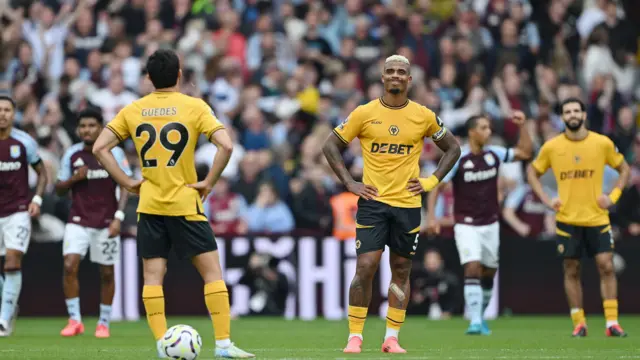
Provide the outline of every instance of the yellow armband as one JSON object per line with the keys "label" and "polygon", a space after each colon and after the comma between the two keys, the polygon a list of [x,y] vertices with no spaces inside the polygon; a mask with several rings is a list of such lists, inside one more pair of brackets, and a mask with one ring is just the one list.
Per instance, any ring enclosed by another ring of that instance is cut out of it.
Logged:
{"label": "yellow armband", "polygon": [[435,175],[431,175],[430,177],[426,178],[420,178],[418,179],[421,185],[425,192],[429,192],[430,191],[438,185],[440,181]]}
{"label": "yellow armband", "polygon": [[609,197],[612,203],[615,204],[619,199],[622,193],[621,189],[620,189],[616,187],[616,188],[613,189],[609,195]]}

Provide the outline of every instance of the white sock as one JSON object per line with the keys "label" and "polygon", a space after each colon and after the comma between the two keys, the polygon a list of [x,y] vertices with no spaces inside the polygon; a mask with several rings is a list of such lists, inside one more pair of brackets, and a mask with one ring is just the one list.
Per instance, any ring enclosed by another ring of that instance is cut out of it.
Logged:
{"label": "white sock", "polygon": [[355,334],[349,334],[348,340],[351,340],[351,338],[356,337],[361,338],[359,339],[363,340],[363,335],[361,334],[357,334],[353,333]]}
{"label": "white sock", "polygon": [[20,270],[16,271],[7,272],[2,291],[2,303],[0,309],[0,318],[10,324],[11,317],[12,318],[20,295],[22,284],[22,274]]}
{"label": "white sock", "polygon": [[483,318],[484,318],[484,314],[486,310],[491,299],[493,293],[493,289],[483,289],[482,296],[483,296],[482,311]]}
{"label": "white sock", "polygon": [[78,296],[75,298],[67,299],[65,300],[67,307],[68,312],[70,319],[74,320],[78,322],[81,322],[80,300]]}
{"label": "white sock", "polygon": [[618,325],[618,321],[616,320],[610,320],[606,321],[606,328],[608,328],[614,325]]}
{"label": "white sock", "polygon": [[216,347],[225,348],[229,347],[231,344],[231,343],[230,339],[226,339],[222,340],[216,340]]}
{"label": "white sock", "polygon": [[394,329],[387,327],[386,329],[385,340],[391,337],[393,337],[398,338],[399,334],[399,330]]}
{"label": "white sock", "polygon": [[464,287],[464,296],[466,305],[468,309],[471,320],[471,324],[481,324],[482,320],[482,289],[480,285],[480,281],[477,279],[466,279]]}
{"label": "white sock", "polygon": [[98,325],[103,325],[107,327],[109,327],[111,316],[112,306],[110,305],[100,304],[100,316],[99,320]]}
{"label": "white sock", "polygon": [[570,310],[570,314],[574,314],[580,311],[582,309],[578,308],[573,308]]}

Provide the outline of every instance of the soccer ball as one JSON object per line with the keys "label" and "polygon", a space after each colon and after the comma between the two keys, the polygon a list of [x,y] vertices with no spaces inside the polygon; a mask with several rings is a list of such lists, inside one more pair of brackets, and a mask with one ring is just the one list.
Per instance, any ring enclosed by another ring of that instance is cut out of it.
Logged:
{"label": "soccer ball", "polygon": [[161,340],[161,350],[167,357],[172,359],[189,360],[196,360],[202,348],[202,339],[198,332],[190,326],[186,325],[176,325],[167,330],[167,331]]}

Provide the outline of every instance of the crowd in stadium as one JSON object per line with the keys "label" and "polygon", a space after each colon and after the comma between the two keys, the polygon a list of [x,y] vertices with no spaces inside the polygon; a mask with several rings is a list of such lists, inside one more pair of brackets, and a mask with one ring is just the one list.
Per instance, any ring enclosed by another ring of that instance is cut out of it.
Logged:
{"label": "crowd in stadium", "polygon": [[[99,107],[107,123],[121,108],[154,90],[143,72],[147,57],[158,48],[177,49],[182,61],[183,76],[182,91],[207,101],[232,135],[235,145],[232,159],[207,203],[207,213],[216,233],[280,233],[303,229],[349,238],[355,204],[326,163],[321,148],[331,129],[342,122],[355,107],[381,96],[380,69],[385,57],[398,52],[413,62],[411,99],[435,111],[449,128],[464,142],[464,121],[473,114],[487,113],[493,121],[494,144],[514,145],[517,140],[517,128],[510,119],[513,110],[523,110],[536,147],[564,129],[558,114],[558,103],[571,96],[582,98],[588,105],[588,125],[591,130],[609,135],[632,166],[632,179],[614,219],[622,231],[640,237],[640,213],[636,205],[640,198],[639,72],[640,3],[632,0],[459,0],[149,0],[7,1],[0,1],[1,29],[0,90],[14,98],[17,104],[16,126],[36,138],[51,181],[56,180],[63,152],[77,141],[75,113],[88,107]],[[60,240],[68,209],[68,199],[55,196],[52,182],[45,198],[38,238]],[[523,164],[517,163],[501,167],[501,199],[510,207],[520,207],[527,191]],[[217,149],[203,138],[195,158],[199,174],[205,175]],[[345,155],[349,169],[357,179],[363,173],[359,142],[353,141]],[[421,166],[424,177],[433,171],[441,153],[430,141],[423,150]],[[450,198],[444,191],[437,214],[445,226],[451,211]],[[131,141],[124,144],[130,163],[139,176],[138,158]],[[135,197],[132,197],[126,231],[135,234]],[[538,235],[521,227],[513,230],[521,236]],[[545,181],[553,193],[553,176],[547,176]],[[613,183],[616,172],[604,184]]]}

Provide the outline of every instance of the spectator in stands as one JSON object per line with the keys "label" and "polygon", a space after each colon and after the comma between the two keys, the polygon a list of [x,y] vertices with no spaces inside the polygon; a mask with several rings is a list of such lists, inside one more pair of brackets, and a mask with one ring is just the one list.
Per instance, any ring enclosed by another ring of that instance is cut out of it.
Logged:
{"label": "spectator in stands", "polygon": [[453,314],[459,310],[461,293],[460,282],[457,276],[445,268],[441,255],[437,249],[428,249],[424,255],[423,263],[417,269],[412,271],[411,296],[409,306],[407,311],[412,314],[428,314],[429,318],[434,320],[449,319]]}
{"label": "spectator in stands", "polygon": [[247,269],[240,279],[239,284],[247,285],[250,288],[251,294],[249,305],[251,315],[280,316],[284,315],[286,305],[286,301],[289,291],[289,284],[288,280],[284,274],[278,271],[278,260],[268,255],[262,254],[254,253],[250,255]]}
{"label": "spectator in stands", "polygon": [[254,202],[248,207],[247,211],[243,214],[243,219],[247,224],[249,232],[262,233],[284,233],[292,231],[295,225],[293,215],[287,206],[278,196],[273,184],[268,182],[264,182],[259,185],[258,193]]}

